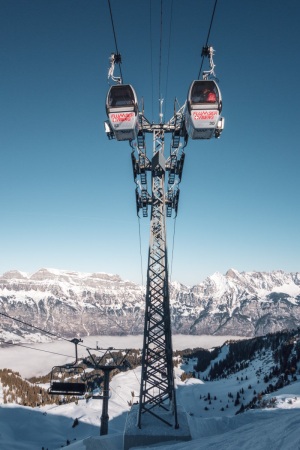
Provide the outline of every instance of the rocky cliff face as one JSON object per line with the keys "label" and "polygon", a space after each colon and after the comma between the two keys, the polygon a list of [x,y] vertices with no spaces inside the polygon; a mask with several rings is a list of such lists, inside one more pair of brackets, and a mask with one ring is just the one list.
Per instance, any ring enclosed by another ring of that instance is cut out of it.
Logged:
{"label": "rocky cliff face", "polygon": [[[263,335],[284,329],[296,328],[300,323],[300,273],[288,274],[281,271],[266,273],[255,272],[241,273],[231,269],[224,276],[216,273],[199,285],[193,287],[187,292],[178,293],[172,300],[173,321],[180,320],[180,314],[174,314],[174,309],[182,310],[182,305],[188,306],[191,314],[189,318],[190,328],[189,334],[209,334],[254,336]],[[179,331],[178,324],[176,328]]]}
{"label": "rocky cliff face", "polygon": [[[6,272],[0,278],[0,314],[0,338],[5,340],[10,336],[31,339],[39,339],[40,335],[39,331],[22,323],[26,322],[56,335],[67,337],[91,335],[105,335],[138,334],[143,333],[144,317],[144,288],[131,282],[122,280],[119,276],[100,273],[89,274],[48,269],[42,269],[31,275],[15,271]],[[252,336],[262,335],[284,329],[291,329],[300,326],[300,273],[268,272],[241,272],[231,269],[224,275],[216,273],[206,279],[200,284],[190,288],[175,282],[170,285],[171,320],[174,334],[206,334]],[[19,319],[19,322],[10,320],[5,314]]]}

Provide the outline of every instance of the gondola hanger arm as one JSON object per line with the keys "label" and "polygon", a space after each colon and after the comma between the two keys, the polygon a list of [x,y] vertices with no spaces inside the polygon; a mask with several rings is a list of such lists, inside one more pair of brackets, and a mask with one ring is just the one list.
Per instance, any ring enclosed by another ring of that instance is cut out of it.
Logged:
{"label": "gondola hanger arm", "polygon": [[206,80],[210,78],[208,77],[212,77],[216,78],[215,72],[214,71],[215,65],[213,60],[213,56],[215,53],[215,51],[212,46],[206,46],[202,48],[202,51],[201,56],[203,57],[207,57],[209,58],[210,70],[204,71],[203,72],[203,79]]}
{"label": "gondola hanger arm", "polygon": [[110,58],[109,56],[110,66],[108,70],[108,80],[111,78],[113,81],[119,84],[122,84],[122,79],[123,78],[114,76],[115,63],[116,64],[121,64],[121,55],[118,53],[116,54],[112,52]]}

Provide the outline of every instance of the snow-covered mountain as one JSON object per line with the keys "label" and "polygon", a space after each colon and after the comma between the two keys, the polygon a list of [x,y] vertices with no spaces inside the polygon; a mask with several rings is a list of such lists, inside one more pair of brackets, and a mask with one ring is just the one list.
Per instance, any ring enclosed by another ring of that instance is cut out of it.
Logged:
{"label": "snow-covered mountain", "polygon": [[[144,288],[132,282],[122,280],[119,276],[102,273],[82,273],[52,269],[41,269],[31,275],[17,271],[6,272],[0,278],[0,313],[17,318],[22,321],[64,337],[92,335],[102,335],[139,334],[143,332],[145,295]],[[285,329],[297,328],[300,324],[300,273],[286,273],[282,271],[264,272],[240,272],[230,268],[225,275],[216,272],[198,285],[188,287],[175,281],[170,285],[172,325],[174,334],[205,334],[247,336],[257,336]],[[38,331],[1,315],[0,337],[4,340],[15,339],[17,335],[31,339],[34,332],[38,339]]]}

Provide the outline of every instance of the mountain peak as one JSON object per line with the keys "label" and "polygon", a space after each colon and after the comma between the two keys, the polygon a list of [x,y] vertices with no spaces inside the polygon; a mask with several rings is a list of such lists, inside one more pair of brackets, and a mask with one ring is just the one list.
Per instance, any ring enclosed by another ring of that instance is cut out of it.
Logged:
{"label": "mountain peak", "polygon": [[18,280],[24,279],[28,279],[28,275],[27,273],[16,270],[11,270],[4,273],[3,272],[2,278],[7,279],[20,279]]}
{"label": "mountain peak", "polygon": [[235,279],[239,278],[240,274],[236,269],[230,268],[226,273],[225,275],[226,277]]}

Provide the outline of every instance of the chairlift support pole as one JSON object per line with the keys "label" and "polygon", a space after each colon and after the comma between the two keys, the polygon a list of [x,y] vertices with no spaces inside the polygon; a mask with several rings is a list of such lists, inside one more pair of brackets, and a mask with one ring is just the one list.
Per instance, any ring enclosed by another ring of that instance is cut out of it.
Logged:
{"label": "chairlift support pole", "polygon": [[105,357],[112,348],[105,350],[105,353],[96,361],[88,348],[88,352],[91,358],[92,362],[91,366],[95,369],[101,370],[104,374],[103,393],[102,412],[100,424],[100,435],[108,435],[108,425],[109,419],[108,410],[109,394],[109,390],[110,372],[117,369],[121,370],[127,367],[125,361],[126,361],[126,357],[129,351],[127,350],[126,354],[122,358],[117,364],[110,352],[109,354],[115,363],[108,365],[103,364]]}
{"label": "chairlift support pole", "polygon": [[117,367],[106,367],[104,366],[100,368],[104,373],[104,377],[103,396],[102,411],[101,420],[100,431],[100,435],[107,435],[108,433],[108,425],[109,417],[108,412],[109,390],[109,378],[111,370],[113,370]]}

